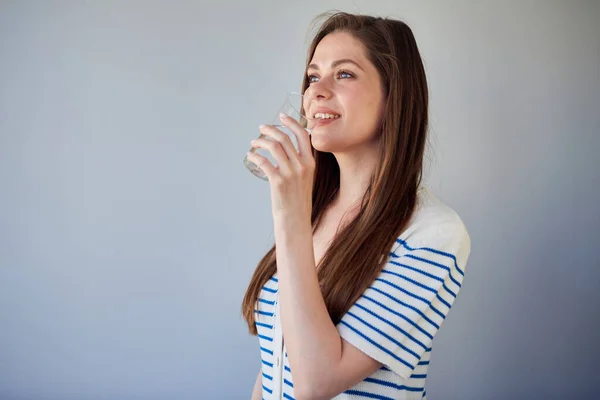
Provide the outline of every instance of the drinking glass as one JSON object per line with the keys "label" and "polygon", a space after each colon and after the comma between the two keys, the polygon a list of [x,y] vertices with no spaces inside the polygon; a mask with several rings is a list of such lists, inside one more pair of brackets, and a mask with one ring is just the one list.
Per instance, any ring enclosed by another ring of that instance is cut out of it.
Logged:
{"label": "drinking glass", "polygon": [[[298,122],[303,127],[307,130],[310,136],[311,129],[308,129],[309,125],[309,118],[302,114],[303,95],[295,92],[289,92],[284,102],[277,112],[276,115],[271,124],[288,135],[291,139],[295,149],[298,150],[297,140],[295,134],[280,121],[279,114],[283,112]],[[262,180],[268,181],[268,179],[262,170],[245,156],[243,162],[244,164],[251,173]],[[268,150],[261,148],[251,148],[250,152],[256,153],[268,159],[274,166],[278,166],[274,158]],[[270,137],[260,134],[259,138],[265,138],[269,140],[273,140]]]}

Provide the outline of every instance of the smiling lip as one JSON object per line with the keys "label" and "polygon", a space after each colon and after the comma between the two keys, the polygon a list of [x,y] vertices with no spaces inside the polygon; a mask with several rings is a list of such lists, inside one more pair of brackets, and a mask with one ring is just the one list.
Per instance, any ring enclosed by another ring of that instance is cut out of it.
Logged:
{"label": "smiling lip", "polygon": [[331,109],[324,107],[317,107],[316,109],[312,110],[312,115],[310,115],[314,117],[315,114],[319,113],[323,113],[339,115],[341,114]]}
{"label": "smiling lip", "polygon": [[329,119],[316,119],[314,124],[313,127],[314,128],[322,126],[328,125],[342,118],[340,117],[341,118]]}

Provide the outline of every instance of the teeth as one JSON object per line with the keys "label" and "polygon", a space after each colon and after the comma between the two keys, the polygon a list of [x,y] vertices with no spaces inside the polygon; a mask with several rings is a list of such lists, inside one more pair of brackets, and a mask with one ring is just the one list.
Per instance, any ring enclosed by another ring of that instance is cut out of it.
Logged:
{"label": "teeth", "polygon": [[324,113],[316,113],[314,117],[314,118],[319,119],[336,119],[340,117],[339,115]]}

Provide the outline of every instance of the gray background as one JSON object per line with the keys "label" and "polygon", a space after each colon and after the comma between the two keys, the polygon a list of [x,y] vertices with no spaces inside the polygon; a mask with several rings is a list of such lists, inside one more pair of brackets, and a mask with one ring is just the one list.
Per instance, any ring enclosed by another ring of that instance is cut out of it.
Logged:
{"label": "gray background", "polygon": [[600,269],[599,244],[600,200],[600,2],[596,1],[368,1],[101,1],[39,1],[0,1],[0,399],[248,399],[261,362],[257,339],[248,335],[239,306],[255,265],[273,241],[268,184],[251,176],[240,163],[259,124],[270,121],[287,91],[300,89],[311,18],[323,11],[336,9],[403,18],[413,28],[426,65],[431,90],[431,136],[427,167],[429,187],[461,215],[473,239],[465,286],[435,342],[427,386],[429,399],[589,399],[600,390],[598,375],[600,312]]}

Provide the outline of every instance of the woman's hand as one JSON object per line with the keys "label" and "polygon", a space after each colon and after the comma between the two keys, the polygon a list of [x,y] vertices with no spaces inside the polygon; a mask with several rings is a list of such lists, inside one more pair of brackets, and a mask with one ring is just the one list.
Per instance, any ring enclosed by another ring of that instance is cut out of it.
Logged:
{"label": "woman's hand", "polygon": [[277,167],[273,166],[269,160],[253,152],[247,154],[249,160],[256,164],[265,174],[269,180],[271,191],[272,210],[274,219],[284,217],[291,222],[301,222],[310,221],[312,210],[312,192],[315,166],[309,134],[298,122],[284,114],[280,114],[281,122],[293,132],[296,137],[298,145],[297,152],[289,136],[275,127],[268,125],[262,125],[258,128],[262,134],[271,139],[261,138],[252,141],[252,147],[265,149],[270,152],[276,161]]}

